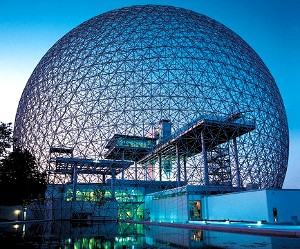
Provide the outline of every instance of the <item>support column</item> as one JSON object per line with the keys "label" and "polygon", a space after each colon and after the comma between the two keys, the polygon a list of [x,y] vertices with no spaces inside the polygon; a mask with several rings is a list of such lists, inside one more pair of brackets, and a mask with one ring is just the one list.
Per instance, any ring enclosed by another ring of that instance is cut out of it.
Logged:
{"label": "support column", "polygon": [[233,138],[233,146],[234,158],[234,162],[236,173],[236,175],[237,187],[241,187],[240,173],[239,166],[238,158],[237,143],[236,138]]}
{"label": "support column", "polygon": [[183,158],[184,174],[184,179],[186,185],[187,183],[187,176],[186,161],[186,155],[184,155]]}
{"label": "support column", "polygon": [[134,162],[135,170],[135,181],[137,181],[137,162]]}
{"label": "support column", "polygon": [[204,185],[207,186],[209,185],[208,168],[207,159],[207,155],[205,143],[204,132],[202,129],[201,134],[202,151],[203,159],[204,176]]}
{"label": "support column", "polygon": [[181,183],[181,171],[180,158],[179,149],[177,143],[176,145],[176,149],[177,165],[177,186],[180,187]]}
{"label": "support column", "polygon": [[[123,182],[124,178],[124,168],[122,171],[122,176],[121,174],[122,180]],[[124,161],[124,151],[123,149],[122,156],[122,161]]]}
{"label": "support column", "polygon": [[162,157],[160,152],[158,155],[159,170],[159,180],[161,183],[162,179]]}
{"label": "support column", "polygon": [[149,180],[148,179],[148,175],[147,177],[148,171],[148,165],[146,162],[145,167],[145,181]]}
{"label": "support column", "polygon": [[115,170],[116,169],[112,168],[112,179],[111,184],[112,198],[115,198],[115,178],[116,180]]}
{"label": "support column", "polygon": [[76,201],[76,197],[77,181],[77,165],[76,163],[73,167],[73,176],[72,180],[73,186],[72,185],[73,189],[72,189],[73,191],[73,196],[72,200],[75,201]]}

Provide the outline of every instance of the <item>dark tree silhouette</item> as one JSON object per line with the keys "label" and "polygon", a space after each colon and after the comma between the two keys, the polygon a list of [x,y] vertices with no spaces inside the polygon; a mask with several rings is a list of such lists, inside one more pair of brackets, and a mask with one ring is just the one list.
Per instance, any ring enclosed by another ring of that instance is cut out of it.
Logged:
{"label": "dark tree silhouette", "polygon": [[45,192],[46,184],[46,173],[42,173],[37,170],[37,167],[35,157],[27,151],[22,151],[18,149],[9,154],[8,156],[3,159],[0,165],[0,205],[25,205],[31,201],[39,197],[43,197]]}
{"label": "dark tree silhouette", "polygon": [[13,141],[11,123],[5,124],[7,123],[0,122],[0,205],[25,205],[35,199],[44,196],[46,185],[46,173],[39,171],[37,166],[35,157],[27,150],[16,149],[10,153],[9,150],[12,146]]}

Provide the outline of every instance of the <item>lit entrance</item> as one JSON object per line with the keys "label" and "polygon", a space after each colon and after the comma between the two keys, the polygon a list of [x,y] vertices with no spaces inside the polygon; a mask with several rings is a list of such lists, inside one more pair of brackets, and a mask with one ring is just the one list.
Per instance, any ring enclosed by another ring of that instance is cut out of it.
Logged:
{"label": "lit entrance", "polygon": [[190,220],[201,220],[202,218],[201,205],[201,201],[199,200],[194,200],[189,202],[190,214]]}

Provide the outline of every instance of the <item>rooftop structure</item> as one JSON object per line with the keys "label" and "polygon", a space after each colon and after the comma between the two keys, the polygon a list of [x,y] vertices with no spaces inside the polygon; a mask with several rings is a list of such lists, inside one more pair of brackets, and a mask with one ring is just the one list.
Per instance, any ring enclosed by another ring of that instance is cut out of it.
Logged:
{"label": "rooftop structure", "polygon": [[155,145],[157,139],[145,137],[122,135],[117,134],[112,137],[112,138],[105,147],[109,150],[108,151],[105,156],[106,160],[107,159],[123,160],[138,161],[150,152],[151,152]]}

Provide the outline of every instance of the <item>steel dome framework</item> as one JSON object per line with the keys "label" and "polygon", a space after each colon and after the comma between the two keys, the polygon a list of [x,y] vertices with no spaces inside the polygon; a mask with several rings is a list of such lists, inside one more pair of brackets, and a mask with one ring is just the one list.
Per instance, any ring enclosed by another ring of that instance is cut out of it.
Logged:
{"label": "steel dome framework", "polygon": [[[87,158],[105,160],[108,150],[107,145],[116,134],[131,137],[145,138],[156,129],[160,120],[168,119],[172,122],[171,133],[173,134],[200,117],[212,117],[224,120],[234,117],[239,122],[255,121],[255,129],[237,136],[239,170],[241,185],[256,184],[261,188],[277,188],[282,186],[287,168],[289,140],[287,122],[284,106],[278,89],[274,80],[266,66],[252,48],[235,33],[218,22],[206,16],[185,9],[166,6],[147,5],[129,7],[111,11],[90,19],[69,32],[52,47],[41,60],[32,74],[22,94],[16,116],[14,133],[17,140],[17,146],[28,149],[36,155],[42,169],[47,169],[52,176],[48,181],[63,183],[72,180],[68,174],[55,171],[55,164],[49,164],[50,148],[72,148],[66,157]],[[170,166],[169,170],[161,172],[157,165],[159,161],[147,161],[131,160],[136,162],[114,177],[125,180],[149,181],[148,186],[155,186],[155,180],[176,181],[179,175],[178,170],[186,173],[185,184],[198,185],[204,183],[203,157],[200,152],[194,154],[187,159],[185,169]],[[210,159],[217,153],[219,159],[209,165],[209,170],[225,168],[236,185],[237,173],[233,163],[234,152],[230,137],[227,142],[217,146],[213,145],[207,147]],[[85,183],[106,182],[97,174],[81,174],[77,180]],[[170,155],[165,154],[164,159],[172,166],[178,162],[173,151]],[[219,173],[210,176],[209,181],[216,183],[224,180]],[[149,164],[153,169],[149,179]],[[63,151],[52,149],[53,154]],[[112,173],[108,172],[108,179],[112,178]]]}

